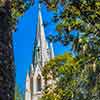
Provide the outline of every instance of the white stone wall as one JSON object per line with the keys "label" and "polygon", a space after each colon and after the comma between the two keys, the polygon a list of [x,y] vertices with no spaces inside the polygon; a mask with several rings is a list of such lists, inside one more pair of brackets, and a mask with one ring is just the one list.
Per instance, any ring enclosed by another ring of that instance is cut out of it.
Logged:
{"label": "white stone wall", "polygon": [[34,98],[31,100],[37,100],[41,97],[42,93],[42,91],[37,91],[37,87],[38,89],[37,84],[37,78],[39,74],[41,78],[41,87],[43,90],[44,86],[44,82],[43,77],[41,73],[41,71],[39,67],[40,66],[37,66],[35,72],[33,76],[33,93],[31,94],[33,94],[32,98]]}

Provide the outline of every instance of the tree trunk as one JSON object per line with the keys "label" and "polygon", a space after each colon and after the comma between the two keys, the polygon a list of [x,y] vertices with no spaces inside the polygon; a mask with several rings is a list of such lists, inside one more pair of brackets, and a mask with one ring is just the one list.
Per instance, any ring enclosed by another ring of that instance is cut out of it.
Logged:
{"label": "tree trunk", "polygon": [[1,8],[0,6],[0,100],[14,100],[14,96],[15,84],[15,67],[14,62],[13,51],[12,38],[11,27],[9,23],[10,20],[9,19],[11,18],[10,11],[10,2],[8,1],[6,1],[5,6],[4,4]]}

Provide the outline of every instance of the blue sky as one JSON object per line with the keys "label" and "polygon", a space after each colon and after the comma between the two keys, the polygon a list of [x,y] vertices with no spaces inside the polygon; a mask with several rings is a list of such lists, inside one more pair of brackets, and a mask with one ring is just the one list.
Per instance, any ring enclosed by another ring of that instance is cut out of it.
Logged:
{"label": "blue sky", "polygon": [[[15,61],[16,69],[16,81],[22,91],[23,89],[24,91],[25,85],[26,72],[29,71],[30,64],[32,63],[32,54],[34,43],[35,36],[36,32],[36,28],[38,12],[38,0],[37,1],[34,5],[27,10],[23,16],[19,18],[19,21],[17,25],[17,31],[13,34],[13,38],[14,52]],[[69,51],[70,50],[69,48],[71,47],[63,47],[61,44],[57,43],[53,45],[55,46],[54,47],[55,55],[63,54],[65,51]],[[53,12],[48,12],[45,6],[43,4],[41,8],[42,13],[43,21],[52,21],[49,19],[51,19],[53,14],[51,13]],[[49,25],[45,30],[46,37],[49,34],[56,34],[55,25],[53,24]]]}

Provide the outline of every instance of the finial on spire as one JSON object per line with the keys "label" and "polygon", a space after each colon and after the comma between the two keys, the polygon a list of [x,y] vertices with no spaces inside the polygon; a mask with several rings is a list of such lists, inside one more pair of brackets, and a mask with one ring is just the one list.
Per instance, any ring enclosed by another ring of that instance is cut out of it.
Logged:
{"label": "finial on spire", "polygon": [[52,42],[50,42],[50,56],[52,60],[54,57],[54,51]]}
{"label": "finial on spire", "polygon": [[39,2],[39,11],[41,8],[41,4]]}
{"label": "finial on spire", "polygon": [[27,81],[28,81],[30,77],[29,78],[29,73],[27,71],[26,80]]}
{"label": "finial on spire", "polygon": [[32,74],[34,70],[33,65],[34,64],[31,64],[30,69],[30,73]]}

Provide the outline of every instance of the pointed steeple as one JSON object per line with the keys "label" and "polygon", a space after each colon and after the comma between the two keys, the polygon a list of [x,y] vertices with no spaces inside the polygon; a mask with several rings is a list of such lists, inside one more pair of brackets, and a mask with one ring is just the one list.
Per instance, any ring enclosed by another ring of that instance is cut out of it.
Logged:
{"label": "pointed steeple", "polygon": [[[30,73],[27,73],[26,80],[26,87],[25,96],[25,100],[37,100],[41,97],[39,96],[42,96],[42,90],[40,90],[45,88],[45,81],[42,75],[42,72],[41,71],[44,66],[47,62],[48,60],[49,62],[50,58],[54,58],[54,54],[53,47],[52,43],[50,43],[50,48],[49,50],[48,44],[45,37],[44,27],[43,24],[41,10],[40,10],[41,8],[39,4],[38,20],[37,26],[37,30],[35,39],[33,51],[33,55],[32,59],[33,59],[32,63],[30,67]],[[50,52],[47,51],[50,50]],[[40,77],[37,76],[41,75],[40,76]]]}
{"label": "pointed steeple", "polygon": [[30,80],[29,73],[27,71],[26,80],[26,89],[29,90],[30,90]]}
{"label": "pointed steeple", "polygon": [[30,67],[31,72],[34,72],[33,64],[31,64]]}
{"label": "pointed steeple", "polygon": [[39,7],[38,10],[39,8],[38,17],[37,31],[37,40],[41,42],[42,47],[46,48],[47,44],[45,43],[47,42],[45,36],[44,28],[42,19],[41,8],[39,3]]}
{"label": "pointed steeple", "polygon": [[54,57],[54,51],[52,42],[50,42],[50,58],[53,59]]}
{"label": "pointed steeple", "polygon": [[48,57],[47,51],[48,47],[48,46],[45,36],[44,28],[42,19],[41,8],[39,3],[39,7],[38,10],[39,8],[38,17],[37,29],[36,38],[36,44],[34,50],[35,48],[35,51],[33,57],[35,55],[34,59],[36,59],[34,62],[36,61],[41,62],[41,65],[44,66],[44,64],[46,61]]}
{"label": "pointed steeple", "polygon": [[30,81],[31,79],[32,78],[34,73],[34,68],[32,63],[30,66],[30,71],[29,73],[30,77]]}
{"label": "pointed steeple", "polygon": [[29,73],[27,71],[26,80],[26,86],[25,90],[26,88],[25,93],[25,100],[31,100],[31,96],[30,85],[30,80]]}

